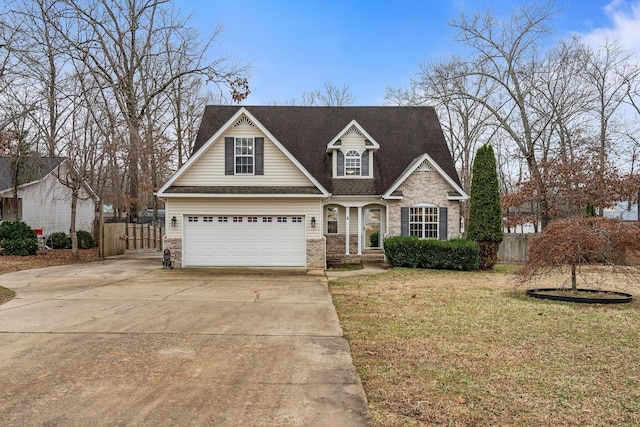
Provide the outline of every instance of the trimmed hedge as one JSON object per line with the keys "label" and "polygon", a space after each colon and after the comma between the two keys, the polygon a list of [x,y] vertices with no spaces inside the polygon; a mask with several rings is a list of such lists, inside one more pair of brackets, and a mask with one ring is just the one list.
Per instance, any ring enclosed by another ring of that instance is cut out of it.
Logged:
{"label": "trimmed hedge", "polygon": [[38,244],[37,235],[31,227],[22,221],[3,221],[0,225],[0,246],[2,255],[14,255],[21,256],[36,255],[38,250]]}
{"label": "trimmed hedge", "polygon": [[479,251],[477,242],[463,239],[441,240],[422,240],[414,236],[396,236],[385,239],[384,244],[385,255],[392,266],[398,267],[455,270],[463,270],[467,271],[477,269],[479,264]]}

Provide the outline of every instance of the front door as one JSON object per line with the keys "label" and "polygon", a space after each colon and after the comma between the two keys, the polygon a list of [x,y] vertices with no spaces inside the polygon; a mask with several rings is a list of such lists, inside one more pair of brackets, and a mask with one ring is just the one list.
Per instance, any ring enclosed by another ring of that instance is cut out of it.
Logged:
{"label": "front door", "polygon": [[380,233],[381,231],[381,216],[382,210],[379,208],[364,208],[364,245],[365,249],[379,249],[382,245],[382,241]]}

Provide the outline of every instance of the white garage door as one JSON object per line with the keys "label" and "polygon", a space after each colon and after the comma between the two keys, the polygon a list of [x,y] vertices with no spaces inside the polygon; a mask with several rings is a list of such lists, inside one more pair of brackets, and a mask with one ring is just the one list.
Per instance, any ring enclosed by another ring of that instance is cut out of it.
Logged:
{"label": "white garage door", "polygon": [[303,216],[218,216],[188,215],[184,217],[183,266],[297,266],[304,267],[306,262],[305,222]]}

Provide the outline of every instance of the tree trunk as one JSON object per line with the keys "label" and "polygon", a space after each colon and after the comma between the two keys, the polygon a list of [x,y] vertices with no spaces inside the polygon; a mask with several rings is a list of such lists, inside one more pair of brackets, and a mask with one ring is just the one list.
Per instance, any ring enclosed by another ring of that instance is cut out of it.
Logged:
{"label": "tree trunk", "polygon": [[76,186],[72,187],[71,208],[70,234],[72,247],[72,256],[74,260],[78,260],[79,258],[78,243],[76,226],[77,206],[79,192],[80,188]]}
{"label": "tree trunk", "polygon": [[577,289],[576,270],[576,266],[577,265],[573,264],[571,266],[571,277],[572,289],[572,293],[577,294]]}

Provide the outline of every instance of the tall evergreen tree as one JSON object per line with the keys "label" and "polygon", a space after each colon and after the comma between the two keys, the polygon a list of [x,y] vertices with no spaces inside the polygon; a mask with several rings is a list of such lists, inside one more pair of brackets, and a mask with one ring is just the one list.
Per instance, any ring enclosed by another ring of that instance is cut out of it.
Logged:
{"label": "tall evergreen tree", "polygon": [[503,237],[502,214],[496,160],[492,146],[484,145],[477,150],[472,171],[470,202],[470,209],[468,225],[468,238],[477,241],[480,249],[480,261],[479,268],[484,269],[492,269],[497,260],[498,249]]}

